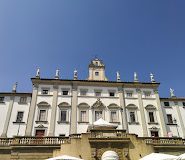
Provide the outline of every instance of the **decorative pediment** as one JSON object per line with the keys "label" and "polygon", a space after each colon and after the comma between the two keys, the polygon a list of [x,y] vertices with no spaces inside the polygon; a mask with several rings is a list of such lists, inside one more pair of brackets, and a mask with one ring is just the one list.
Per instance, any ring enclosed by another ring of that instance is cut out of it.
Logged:
{"label": "decorative pediment", "polygon": [[41,107],[39,106],[45,107],[49,107],[51,105],[46,102],[43,101],[37,104],[37,106],[38,106]]}
{"label": "decorative pediment", "polygon": [[147,105],[145,108],[145,109],[150,110],[156,110],[156,107],[152,105]]}
{"label": "decorative pediment", "polygon": [[134,104],[129,104],[125,107],[128,109],[138,109],[138,107]]}
{"label": "decorative pediment", "polygon": [[106,107],[102,102],[99,97],[96,102],[92,105],[92,108],[105,108]]}
{"label": "decorative pediment", "polygon": [[58,107],[65,107],[63,108],[67,107],[70,107],[70,104],[66,102],[63,102],[59,104]]}
{"label": "decorative pediment", "polygon": [[153,131],[158,131],[160,129],[154,126],[150,128],[149,129]]}
{"label": "decorative pediment", "polygon": [[117,109],[121,107],[117,105],[118,104],[112,103],[108,106],[106,107],[113,109],[115,109],[113,108]]}
{"label": "decorative pediment", "polygon": [[86,103],[81,103],[77,106],[80,108],[89,108],[90,106]]}
{"label": "decorative pediment", "polygon": [[47,127],[43,127],[45,126],[41,124],[36,127],[37,128],[45,128]]}

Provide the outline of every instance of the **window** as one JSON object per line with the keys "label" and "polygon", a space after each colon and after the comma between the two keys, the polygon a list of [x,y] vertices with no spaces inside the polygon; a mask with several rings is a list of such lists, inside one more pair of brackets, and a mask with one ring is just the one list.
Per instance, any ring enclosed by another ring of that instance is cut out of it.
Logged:
{"label": "window", "polygon": [[182,103],[185,108],[185,102],[182,102]]}
{"label": "window", "polygon": [[96,97],[100,97],[101,95],[101,91],[96,91],[95,94]]}
{"label": "window", "polygon": [[150,91],[146,91],[144,92],[145,98],[147,98],[151,97],[151,92]]}
{"label": "window", "polygon": [[42,94],[45,95],[49,94],[49,90],[47,89],[42,89]]}
{"label": "window", "polygon": [[87,90],[80,90],[80,95],[83,96],[87,95]]}
{"label": "window", "polygon": [[102,111],[95,111],[95,121],[100,120],[98,119],[102,118]]}
{"label": "window", "polygon": [[151,131],[151,137],[159,137],[158,131]]}
{"label": "window", "polygon": [[172,114],[171,116],[171,114],[167,114],[167,118],[168,124],[173,124]]}
{"label": "window", "polygon": [[133,93],[131,92],[127,92],[126,95],[128,97],[132,97],[133,95]]}
{"label": "window", "polygon": [[60,115],[60,121],[63,122],[67,122],[67,110],[61,110]]}
{"label": "window", "polygon": [[136,122],[135,112],[130,112],[130,123],[132,123]]}
{"label": "window", "polygon": [[39,109],[39,114],[38,121],[46,121],[46,110],[42,109],[40,111]]}
{"label": "window", "polygon": [[117,122],[117,112],[115,111],[111,111],[110,120],[110,122]]}
{"label": "window", "polygon": [[43,137],[45,134],[45,130],[38,129],[37,131],[36,129],[35,136],[38,137]]}
{"label": "window", "polygon": [[80,114],[81,122],[87,122],[87,112],[85,111],[80,111]]}
{"label": "window", "polygon": [[62,90],[62,95],[69,95],[69,90]]}
{"label": "window", "polygon": [[0,97],[0,103],[4,103],[4,97]]}
{"label": "window", "polygon": [[115,92],[109,92],[109,96],[111,97],[115,97]]}
{"label": "window", "polygon": [[99,76],[99,72],[95,72],[95,76]]}
{"label": "window", "polygon": [[155,121],[154,117],[154,113],[153,112],[149,112],[149,121],[150,123],[154,123]]}
{"label": "window", "polygon": [[20,103],[26,103],[27,99],[27,97],[20,97]]}
{"label": "window", "polygon": [[23,120],[23,116],[24,112],[18,112],[17,115],[16,122],[22,122]]}
{"label": "window", "polygon": [[59,134],[59,137],[65,137],[65,134]]}
{"label": "window", "polygon": [[164,102],[164,106],[170,106],[169,102]]}

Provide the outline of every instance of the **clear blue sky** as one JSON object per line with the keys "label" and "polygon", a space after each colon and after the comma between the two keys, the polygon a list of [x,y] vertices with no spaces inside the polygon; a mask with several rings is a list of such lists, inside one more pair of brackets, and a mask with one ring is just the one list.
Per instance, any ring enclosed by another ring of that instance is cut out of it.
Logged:
{"label": "clear blue sky", "polygon": [[30,78],[35,76],[37,66],[41,67],[41,77],[50,78],[54,77],[56,67],[60,68],[62,78],[68,79],[72,78],[74,68],[78,69],[80,79],[86,79],[88,72],[88,65],[91,59],[96,55],[106,63],[106,71],[107,77],[111,80],[115,80],[115,71],[120,71],[122,80],[125,81],[133,81],[133,71],[138,71],[139,81],[149,81],[149,73],[154,72],[156,81],[161,82],[160,91],[160,96],[165,97],[169,96],[169,87],[175,88],[175,94],[180,97],[185,96],[185,13],[185,0],[15,0],[0,0],[0,91],[10,91],[15,81],[19,82],[18,91],[31,91],[32,87]]}

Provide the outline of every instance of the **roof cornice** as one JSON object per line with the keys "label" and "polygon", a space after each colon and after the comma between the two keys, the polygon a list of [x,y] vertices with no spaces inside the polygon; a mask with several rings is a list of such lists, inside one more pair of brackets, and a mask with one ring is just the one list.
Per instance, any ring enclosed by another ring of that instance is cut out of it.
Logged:
{"label": "roof cornice", "polygon": [[161,83],[157,83],[139,82],[125,82],[109,81],[85,80],[79,80],[61,79],[56,79],[38,78],[31,78],[32,83],[35,84],[39,84],[56,85],[72,85],[89,86],[102,86],[113,87],[136,88],[158,88],[160,84]]}
{"label": "roof cornice", "polygon": [[21,92],[23,93],[18,92],[20,93],[8,92],[0,92],[0,96],[27,96],[31,97],[32,95],[32,93],[27,93]]}

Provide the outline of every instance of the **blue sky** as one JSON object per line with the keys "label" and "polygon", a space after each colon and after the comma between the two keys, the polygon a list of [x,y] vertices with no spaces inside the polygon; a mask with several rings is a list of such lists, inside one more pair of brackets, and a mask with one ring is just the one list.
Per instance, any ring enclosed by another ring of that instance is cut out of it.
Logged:
{"label": "blue sky", "polygon": [[54,77],[56,68],[60,68],[62,78],[72,79],[74,67],[78,69],[79,79],[86,79],[88,74],[88,65],[91,59],[96,55],[106,63],[106,73],[109,80],[116,80],[116,71],[120,71],[121,77],[123,81],[133,81],[133,72],[137,71],[140,81],[149,82],[149,73],[153,72],[157,81],[161,83],[160,88],[160,96],[165,97],[169,96],[169,87],[175,88],[175,94],[181,97],[185,96],[185,74],[184,70],[185,58],[185,0],[93,0],[12,0],[0,0],[0,76],[0,91],[10,91],[14,83],[18,81],[18,91],[31,91],[32,87],[30,78],[35,76],[37,66],[41,67],[41,77],[50,78]]}

